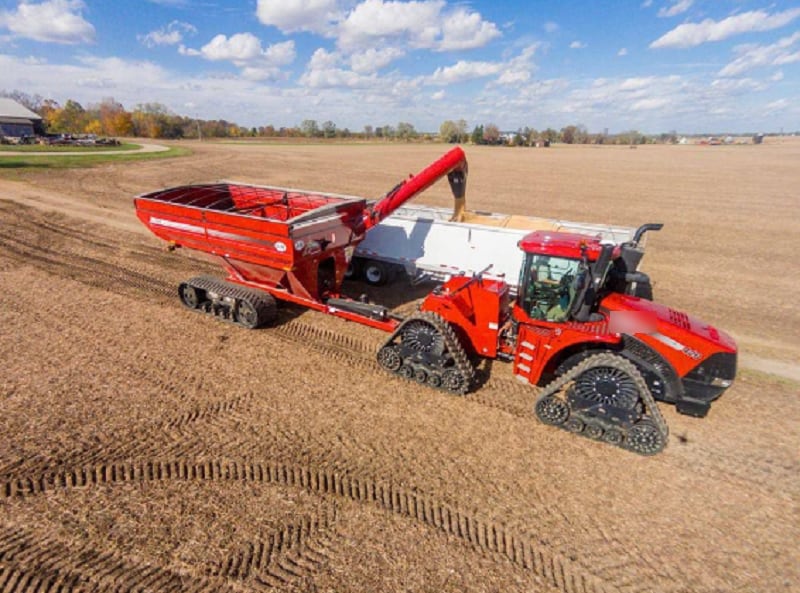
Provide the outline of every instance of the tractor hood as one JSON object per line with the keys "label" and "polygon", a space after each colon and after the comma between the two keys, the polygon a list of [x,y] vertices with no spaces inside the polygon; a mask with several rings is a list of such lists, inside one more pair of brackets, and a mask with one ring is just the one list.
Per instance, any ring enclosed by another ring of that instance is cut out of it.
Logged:
{"label": "tractor hood", "polygon": [[601,301],[601,311],[608,316],[610,331],[634,335],[657,350],[667,355],[678,373],[682,376],[697,366],[700,362],[717,353],[736,353],[737,347],[733,338],[726,333],[701,320],[666,306],[644,299],[617,293],[612,293]]}

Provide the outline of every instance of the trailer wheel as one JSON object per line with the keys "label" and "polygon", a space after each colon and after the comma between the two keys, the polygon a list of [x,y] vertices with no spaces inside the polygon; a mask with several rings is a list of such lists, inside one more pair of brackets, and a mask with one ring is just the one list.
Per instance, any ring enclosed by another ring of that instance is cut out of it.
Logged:
{"label": "trailer wheel", "polygon": [[353,257],[350,261],[344,275],[345,279],[350,280],[356,280],[360,278],[362,274],[362,267],[360,258]]}
{"label": "trailer wheel", "polygon": [[390,279],[391,273],[392,271],[390,266],[383,262],[375,260],[367,260],[363,267],[363,273],[365,281],[369,284],[375,286],[381,286],[386,284]]}

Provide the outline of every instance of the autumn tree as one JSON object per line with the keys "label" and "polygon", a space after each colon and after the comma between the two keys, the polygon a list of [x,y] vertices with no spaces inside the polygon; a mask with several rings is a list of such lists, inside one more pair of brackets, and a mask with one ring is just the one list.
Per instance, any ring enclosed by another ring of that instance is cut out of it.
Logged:
{"label": "autumn tree", "polygon": [[497,125],[492,123],[484,125],[484,132],[483,137],[486,144],[495,145],[500,143],[500,131]]}

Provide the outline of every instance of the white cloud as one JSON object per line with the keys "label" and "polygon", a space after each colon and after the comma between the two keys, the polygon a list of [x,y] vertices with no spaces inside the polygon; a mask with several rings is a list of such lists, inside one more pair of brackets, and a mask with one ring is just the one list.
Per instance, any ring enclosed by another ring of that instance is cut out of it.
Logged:
{"label": "white cloud", "polygon": [[572,49],[582,49],[587,47],[587,44],[578,40],[574,40],[576,41],[571,42],[569,46]]}
{"label": "white cloud", "polygon": [[402,2],[394,0],[363,0],[336,27],[337,45],[345,51],[356,51],[374,47],[382,42],[396,46],[405,43],[414,48],[432,49],[440,51],[471,49],[483,46],[501,34],[496,25],[483,19],[480,14],[462,7],[447,12],[445,0],[418,0],[410,2]]}
{"label": "white cloud", "polygon": [[22,1],[14,12],[6,11],[0,12],[0,28],[8,29],[13,35],[38,41],[66,44],[91,43],[95,38],[95,29],[80,13],[85,7],[83,0],[49,0],[36,4]]}
{"label": "white cloud", "polygon": [[653,0],[644,0],[641,5],[641,8],[648,8],[653,5]]}
{"label": "white cloud", "polygon": [[724,92],[729,95],[736,94],[740,94],[746,92],[760,91],[765,90],[766,85],[748,78],[735,79],[733,78],[714,79],[711,84],[712,89]]}
{"label": "white cloud", "polygon": [[770,77],[770,80],[774,82],[779,82],[783,80],[784,79],[784,75],[782,71],[778,71]]}
{"label": "white cloud", "polygon": [[661,18],[667,18],[676,16],[685,12],[694,4],[694,0],[678,0],[668,7],[663,7],[658,11],[657,16]]}
{"label": "white cloud", "polygon": [[508,85],[517,86],[525,84],[531,79],[532,75],[536,68],[533,59],[536,52],[541,46],[541,44],[534,44],[524,48],[520,54],[510,60],[503,66],[502,71],[496,82],[500,85]]}
{"label": "white cloud", "polygon": [[333,23],[341,17],[338,0],[258,0],[257,4],[256,15],[260,22],[266,25],[274,26],[286,33],[305,31],[323,34],[329,32]]}
{"label": "white cloud", "polygon": [[794,8],[778,13],[770,14],[760,10],[747,12],[732,16],[719,21],[707,19],[699,23],[685,23],[678,26],[650,44],[650,48],[684,48],[693,47],[708,42],[719,41],[738,34],[771,30],[782,27],[800,17],[800,8]]}
{"label": "white cloud", "polygon": [[793,103],[784,98],[768,103],[765,107],[768,112],[782,111],[788,109]]}
{"label": "white cloud", "polygon": [[371,48],[365,51],[356,53],[350,56],[350,64],[353,71],[360,73],[373,73],[383,68],[395,60],[405,55],[405,53],[402,49],[388,47],[383,49],[377,49]]}
{"label": "white cloud", "polygon": [[431,99],[435,100],[436,101],[440,101],[444,99],[447,93],[443,90],[439,90],[431,95]]}
{"label": "white cloud", "polygon": [[478,12],[470,12],[463,8],[459,8],[451,14],[444,16],[442,26],[442,35],[438,49],[442,51],[472,49],[482,47],[501,34],[495,24],[484,20]]}
{"label": "white cloud", "polygon": [[161,45],[176,45],[183,41],[185,34],[196,34],[197,30],[193,25],[175,20],[171,22],[166,26],[142,36],[137,36],[137,39],[146,46],[150,48]]}
{"label": "white cloud", "polygon": [[188,49],[182,46],[179,51],[184,55],[199,56],[211,61],[229,61],[241,67],[250,65],[254,62],[261,61],[273,66],[282,66],[290,64],[295,58],[296,54],[293,40],[271,45],[264,49],[259,38],[250,33],[240,33],[232,35],[229,39],[226,35],[219,34],[199,50]]}
{"label": "white cloud", "polygon": [[369,75],[340,67],[344,60],[343,56],[337,52],[330,52],[320,47],[314,53],[310,59],[306,69],[298,82],[305,87],[317,89],[347,88],[351,89],[372,87],[376,83],[377,78],[373,71]]}
{"label": "white cloud", "polygon": [[773,65],[782,65],[800,61],[800,51],[794,51],[792,47],[800,41],[800,31],[791,36],[783,38],[770,45],[759,45],[751,44],[740,46],[735,49],[738,57],[728,64],[719,72],[719,76],[736,76],[755,68]]}
{"label": "white cloud", "polygon": [[549,21],[544,24],[543,27],[546,32],[551,34],[554,33],[559,30],[559,26],[556,22]]}
{"label": "white cloud", "polygon": [[617,56],[623,57],[628,55],[628,51],[627,48],[622,47],[617,53]]}
{"label": "white cloud", "polygon": [[239,33],[233,35],[229,38],[222,34],[217,35],[208,43],[198,50],[180,45],[178,51],[181,55],[202,57],[210,61],[228,61],[241,69],[241,76],[246,79],[256,81],[283,78],[287,76],[280,68],[292,63],[296,56],[295,46],[293,40],[275,44],[263,48],[260,39],[250,33]]}
{"label": "white cloud", "polygon": [[481,61],[466,61],[462,60],[451,66],[437,68],[435,72],[427,78],[427,83],[438,85],[448,85],[493,75],[502,71],[504,65],[502,63]]}

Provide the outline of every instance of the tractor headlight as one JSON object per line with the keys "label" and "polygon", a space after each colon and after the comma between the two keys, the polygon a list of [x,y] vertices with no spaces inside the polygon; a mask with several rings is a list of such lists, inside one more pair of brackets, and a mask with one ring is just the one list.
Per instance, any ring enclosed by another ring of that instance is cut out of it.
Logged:
{"label": "tractor headlight", "polygon": [[718,377],[712,379],[710,384],[716,387],[727,388],[731,386],[732,382],[731,380]]}

